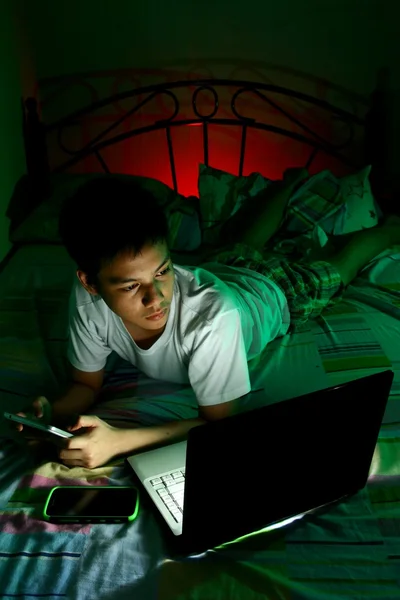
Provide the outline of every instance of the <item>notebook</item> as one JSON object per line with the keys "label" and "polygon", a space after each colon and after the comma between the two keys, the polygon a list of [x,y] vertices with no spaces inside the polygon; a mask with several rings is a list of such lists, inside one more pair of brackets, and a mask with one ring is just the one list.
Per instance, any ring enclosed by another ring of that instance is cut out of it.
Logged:
{"label": "notebook", "polygon": [[168,529],[176,538],[184,552],[200,552],[268,526],[273,528],[354,494],[365,486],[393,379],[393,372],[388,370],[333,387],[252,410],[193,428],[185,441],[136,454],[127,459]]}

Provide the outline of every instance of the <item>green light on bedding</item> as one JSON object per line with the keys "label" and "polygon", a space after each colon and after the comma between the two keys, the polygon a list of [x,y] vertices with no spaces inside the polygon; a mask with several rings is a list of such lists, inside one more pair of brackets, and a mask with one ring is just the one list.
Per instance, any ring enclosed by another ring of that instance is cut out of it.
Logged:
{"label": "green light on bedding", "polygon": [[256,531],[237,538],[234,540],[225,543],[215,547],[214,549],[223,549],[227,547],[258,535],[262,533],[267,533],[284,527],[298,520],[302,519],[306,515],[303,513],[287,519],[283,521],[271,525]]}

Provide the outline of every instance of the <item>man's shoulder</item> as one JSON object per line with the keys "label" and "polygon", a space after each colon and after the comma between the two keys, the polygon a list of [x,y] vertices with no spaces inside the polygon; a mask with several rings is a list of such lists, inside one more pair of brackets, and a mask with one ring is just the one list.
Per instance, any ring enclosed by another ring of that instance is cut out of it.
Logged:
{"label": "man's shoulder", "polygon": [[224,313],[237,308],[234,296],[229,288],[219,277],[207,270],[201,267],[186,267],[176,266],[175,269],[179,292],[181,309],[198,317],[200,314],[207,321],[211,320]]}
{"label": "man's shoulder", "polygon": [[70,300],[70,312],[78,312],[82,314],[103,313],[109,309],[100,296],[93,295],[86,291],[79,281],[75,281],[71,289]]}
{"label": "man's shoulder", "polygon": [[204,289],[211,289],[222,295],[226,292],[223,280],[216,274],[207,269],[202,266],[184,266],[174,265],[174,268],[179,284],[188,288],[203,290]]}

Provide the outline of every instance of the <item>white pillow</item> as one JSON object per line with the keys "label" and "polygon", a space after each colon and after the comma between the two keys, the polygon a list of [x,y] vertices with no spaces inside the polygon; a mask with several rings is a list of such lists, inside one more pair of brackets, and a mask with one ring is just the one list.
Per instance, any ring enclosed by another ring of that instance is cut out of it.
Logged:
{"label": "white pillow", "polygon": [[376,226],[382,213],[372,193],[369,177],[371,166],[368,166],[358,172],[339,179],[340,188],[344,199],[344,203],[336,216],[333,232],[336,236]]}
{"label": "white pillow", "polygon": [[228,219],[234,215],[245,202],[251,199],[268,186],[270,181],[256,172],[246,176],[237,176],[200,163],[198,184],[202,234],[203,243],[209,245],[218,245],[222,226]]}

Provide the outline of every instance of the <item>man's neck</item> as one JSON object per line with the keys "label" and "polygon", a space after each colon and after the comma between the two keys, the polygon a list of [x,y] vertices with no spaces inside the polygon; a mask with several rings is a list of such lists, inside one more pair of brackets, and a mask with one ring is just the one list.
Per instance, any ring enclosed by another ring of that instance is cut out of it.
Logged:
{"label": "man's neck", "polygon": [[143,349],[149,349],[161,336],[165,329],[165,325],[161,330],[153,331],[146,330],[139,327],[131,324],[125,321],[123,321],[126,328],[137,346]]}

